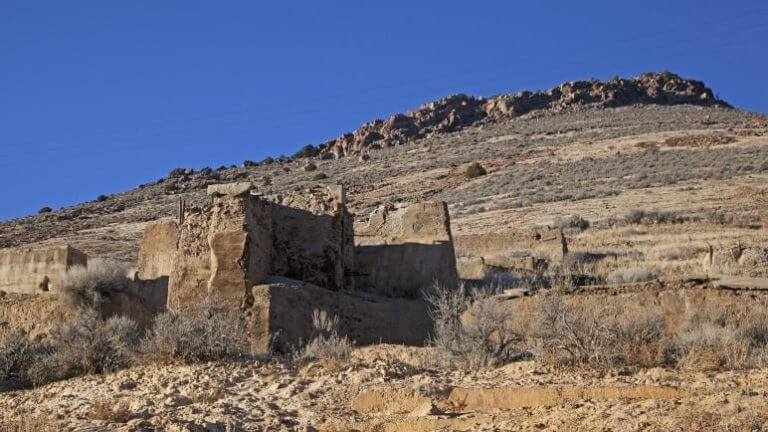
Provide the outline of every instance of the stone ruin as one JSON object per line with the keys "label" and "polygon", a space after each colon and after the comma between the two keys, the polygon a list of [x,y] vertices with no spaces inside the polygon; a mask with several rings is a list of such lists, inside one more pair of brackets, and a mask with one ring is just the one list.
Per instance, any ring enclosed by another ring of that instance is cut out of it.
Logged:
{"label": "stone ruin", "polygon": [[178,221],[166,221],[147,227],[139,254],[138,277],[142,280],[166,278],[168,288],[167,307],[173,311],[205,304],[246,313],[252,343],[256,349],[266,349],[273,343],[277,349],[285,349],[313,336],[312,311],[319,309],[338,316],[341,331],[360,344],[379,342],[423,344],[432,329],[425,302],[415,299],[420,291],[436,281],[451,286],[458,282],[447,208],[444,203],[423,203],[380,208],[355,232],[352,216],[347,212],[343,187],[335,186],[266,196],[255,193],[250,182],[209,186],[210,203],[204,207],[183,210]]}
{"label": "stone ruin", "polygon": [[67,245],[39,248],[13,248],[0,250],[0,291],[15,293],[35,294],[43,292],[56,291],[60,285],[62,273],[74,266],[86,266],[88,260],[86,254]]}
{"label": "stone ruin", "polygon": [[509,271],[531,272],[546,269],[549,265],[561,262],[568,252],[567,240],[561,229],[544,226],[530,231],[501,234],[474,234],[459,236],[454,239],[459,277],[465,280],[481,280],[494,273]]}

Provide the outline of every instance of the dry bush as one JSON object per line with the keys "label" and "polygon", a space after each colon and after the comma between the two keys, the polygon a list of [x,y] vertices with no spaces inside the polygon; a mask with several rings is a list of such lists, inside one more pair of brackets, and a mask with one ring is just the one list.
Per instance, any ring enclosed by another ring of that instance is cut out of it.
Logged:
{"label": "dry bush", "polygon": [[312,320],[315,333],[310,341],[298,350],[294,355],[294,359],[299,362],[304,362],[312,360],[331,360],[343,361],[348,359],[353,349],[353,343],[345,336],[340,335],[338,331],[338,317],[329,315],[325,310],[313,310]]}
{"label": "dry bush", "polygon": [[104,322],[94,310],[83,310],[71,321],[63,325],[61,329],[53,333],[49,344],[45,353],[39,356],[27,367],[31,385],[38,386],[49,382],[81,375],[109,373],[134,365],[139,339],[139,332],[135,322],[123,317],[112,317]]}
{"label": "dry bush", "polygon": [[552,295],[540,299],[538,305],[538,321],[533,335],[541,344],[542,360],[551,363],[575,366],[587,366],[598,369],[603,369],[618,366],[656,366],[664,361],[664,320],[659,313],[641,311],[637,313],[629,313],[624,309],[606,305],[601,302],[578,297],[568,298],[558,295]]}
{"label": "dry bush", "polygon": [[141,350],[144,360],[152,362],[174,362],[191,363],[225,359],[241,358],[248,353],[245,327],[243,317],[203,306],[178,312],[166,312],[156,317],[152,327],[142,341]]}
{"label": "dry bush", "polygon": [[645,268],[631,268],[627,269],[617,270],[609,274],[606,278],[606,282],[610,284],[616,284],[637,283],[655,280],[657,277],[652,270]]}
{"label": "dry bush", "polygon": [[462,285],[455,289],[435,284],[430,292],[425,293],[424,297],[431,306],[430,313],[434,323],[434,332],[431,343],[438,351],[440,355],[438,362],[447,367],[466,369],[476,369],[501,364],[510,360],[520,353],[514,351],[522,337],[515,330],[515,323],[513,319],[513,311],[506,305],[501,304],[493,297],[500,291],[496,286],[490,285],[469,289]]}
{"label": "dry bush", "polygon": [[108,297],[114,293],[126,290],[131,282],[127,276],[127,267],[120,263],[111,261],[93,260],[87,267],[79,266],[72,267],[64,274],[60,291],[62,301],[72,307],[79,308],[97,309],[105,297]]}
{"label": "dry bush", "polygon": [[37,347],[30,342],[23,333],[17,331],[6,334],[0,341],[0,382],[12,388],[22,386],[29,382],[28,369],[29,365],[32,364],[36,356]]}
{"label": "dry bush", "polygon": [[558,218],[554,220],[554,225],[564,230],[570,230],[580,232],[585,230],[590,227],[590,222],[586,219],[578,215],[572,215],[566,218]]}
{"label": "dry bush", "polygon": [[671,354],[674,358],[677,366],[683,369],[704,370],[735,369],[744,367],[749,359],[749,342],[732,329],[711,324],[707,324],[689,329],[675,336],[672,341],[671,348]]}
{"label": "dry bush", "polygon": [[129,405],[125,402],[119,402],[104,400],[99,400],[92,403],[88,416],[91,420],[99,420],[106,421],[110,423],[126,423],[131,419],[132,415]]}
{"label": "dry bush", "polygon": [[628,225],[638,224],[647,225],[668,224],[681,223],[687,220],[672,211],[663,211],[655,209],[650,210],[634,209],[627,213],[623,218],[623,222]]}
{"label": "dry bush", "polygon": [[0,422],[0,432],[58,432],[61,430],[56,424],[56,422],[52,416],[48,413],[41,413],[36,415],[27,415],[12,421]]}
{"label": "dry bush", "polygon": [[101,320],[97,313],[91,310],[82,310],[77,316],[66,322],[45,341],[32,343],[19,333],[12,334],[5,338],[0,347],[3,355],[0,361],[0,381],[13,388],[20,388],[43,385],[50,382],[84,374],[107,373],[133,365],[140,334],[134,322],[122,317],[113,317],[106,321]]}

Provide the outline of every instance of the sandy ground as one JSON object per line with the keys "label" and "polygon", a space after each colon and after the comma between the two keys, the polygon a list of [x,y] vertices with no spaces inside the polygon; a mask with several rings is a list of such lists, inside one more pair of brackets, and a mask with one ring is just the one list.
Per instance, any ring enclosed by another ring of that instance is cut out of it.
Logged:
{"label": "sandy ground", "polygon": [[[428,348],[380,346],[358,349],[349,363],[313,363],[294,370],[274,360],[180,366],[142,366],[105,376],[88,376],[55,383],[34,390],[0,393],[0,423],[45,418],[51,430],[74,431],[435,431],[557,430],[633,431],[680,430],[763,430],[768,427],[768,370],[687,373],[668,369],[622,370],[598,373],[546,369],[533,362],[518,362],[496,369],[475,372],[443,371],[419,366],[431,354]],[[127,406],[129,415],[124,423],[97,420],[94,406],[105,402],[112,407]]]}

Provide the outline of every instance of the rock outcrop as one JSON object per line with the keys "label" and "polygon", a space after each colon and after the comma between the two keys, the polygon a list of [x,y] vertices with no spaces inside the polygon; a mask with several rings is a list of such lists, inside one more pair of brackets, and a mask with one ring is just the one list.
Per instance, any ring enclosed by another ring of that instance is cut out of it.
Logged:
{"label": "rock outcrop", "polygon": [[640,75],[632,79],[615,78],[608,81],[578,81],[565,83],[546,91],[537,92],[523,91],[516,94],[506,94],[488,98],[470,96],[459,94],[424,104],[416,110],[403,114],[397,114],[386,120],[376,120],[365,124],[355,131],[320,145],[317,152],[320,158],[354,156],[363,155],[368,151],[398,145],[434,134],[450,132],[485,122],[514,118],[535,111],[560,112],[584,107],[597,108],[616,107],[637,104],[658,104],[663,105],[686,104],[709,106],[731,107],[726,103],[717,99],[711,90],[699,81],[685,79],[673,73],[661,72]]}

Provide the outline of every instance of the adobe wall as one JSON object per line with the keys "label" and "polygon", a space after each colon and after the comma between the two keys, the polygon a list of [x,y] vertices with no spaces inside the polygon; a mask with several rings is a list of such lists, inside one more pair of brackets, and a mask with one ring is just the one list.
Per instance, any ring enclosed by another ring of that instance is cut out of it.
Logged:
{"label": "adobe wall", "polygon": [[542,227],[528,232],[515,232],[495,234],[473,234],[454,237],[454,241],[459,269],[459,276],[463,279],[482,279],[483,275],[489,272],[501,270],[514,270],[533,271],[545,266],[547,262],[556,263],[561,262],[564,256],[568,252],[567,241],[559,228]]}
{"label": "adobe wall", "polygon": [[417,297],[423,289],[429,287],[435,282],[448,286],[455,286],[458,278],[454,248],[450,228],[450,222],[447,206],[444,202],[424,202],[406,205],[382,206],[375,210],[366,224],[358,224],[355,228],[354,274],[356,289],[391,297]]}
{"label": "adobe wall", "polygon": [[60,284],[62,273],[73,266],[79,265],[87,266],[87,256],[78,250],[66,245],[41,248],[13,248],[0,250],[0,290],[10,293],[38,293],[50,291],[55,291]]}
{"label": "adobe wall", "polygon": [[30,339],[35,340],[50,335],[51,331],[59,327],[72,313],[53,295],[26,294],[16,293],[8,293],[4,295],[0,294],[0,339],[5,334],[15,331],[23,331]]}
{"label": "adobe wall", "polygon": [[335,292],[301,282],[276,278],[270,280],[268,284],[254,286],[251,291],[252,301],[249,311],[248,329],[253,348],[257,352],[265,352],[271,346],[282,352],[287,352],[292,348],[311,339],[315,334],[312,320],[313,310],[320,310],[339,318],[339,333],[347,336],[357,345],[384,343],[412,345],[423,345],[431,333],[433,328],[427,305],[424,301],[386,298],[372,296],[364,297],[342,292]]}
{"label": "adobe wall", "polygon": [[145,228],[143,237],[138,254],[138,273],[142,279],[155,279],[164,276],[169,276],[173,268],[179,235],[178,223],[174,220],[169,220],[150,225]]}
{"label": "adobe wall", "polygon": [[[169,273],[168,308],[173,309],[200,305],[206,301],[238,308],[245,298],[248,289],[271,275],[279,275],[302,280],[333,290],[348,288],[347,280],[352,256],[350,250],[351,218],[345,209],[343,191],[339,188],[318,188],[270,196],[252,195],[250,182],[210,186],[208,192],[213,201],[208,207],[188,210],[178,230],[178,240],[172,267]],[[148,236],[144,242],[153,241]]]}

